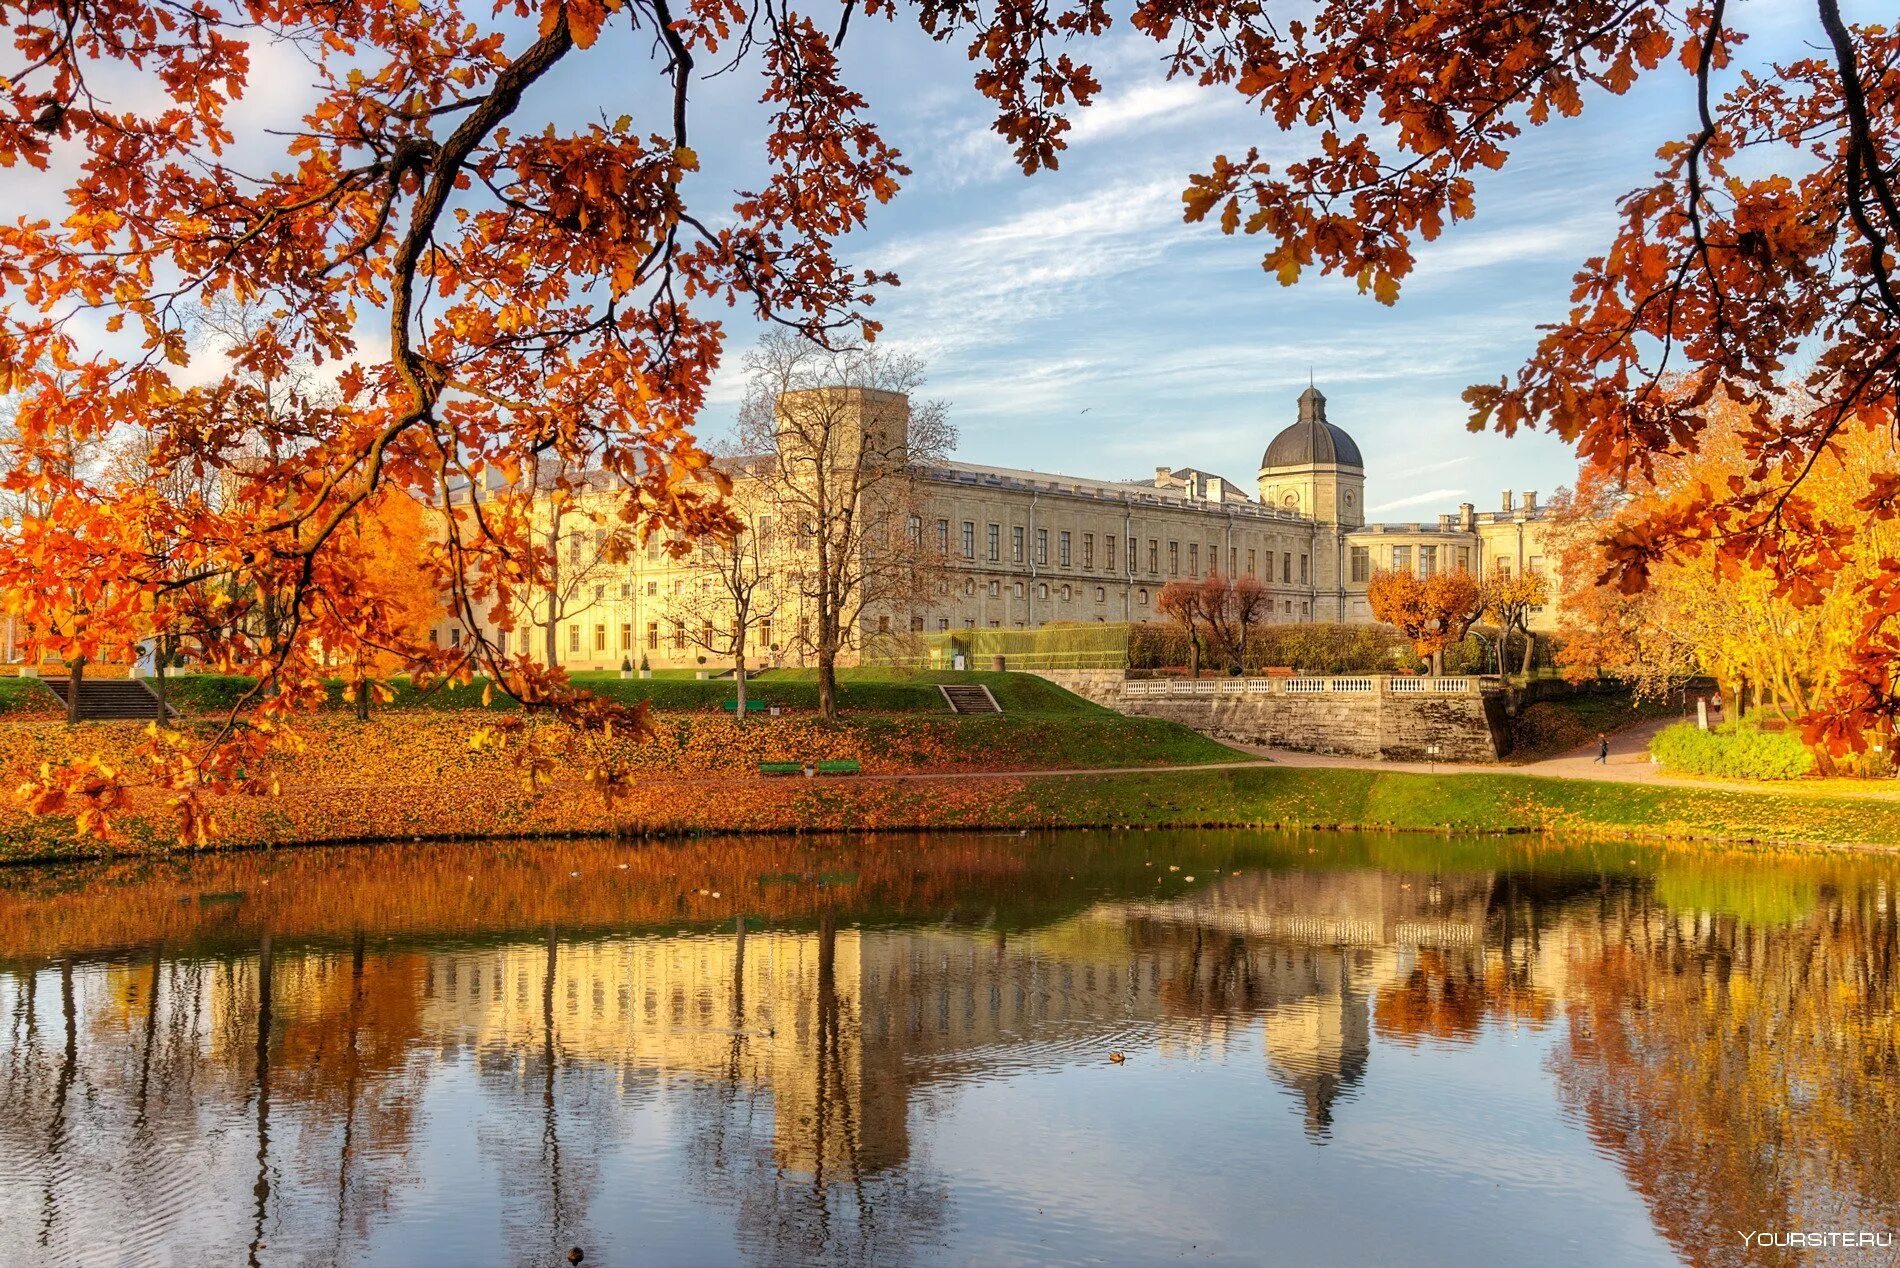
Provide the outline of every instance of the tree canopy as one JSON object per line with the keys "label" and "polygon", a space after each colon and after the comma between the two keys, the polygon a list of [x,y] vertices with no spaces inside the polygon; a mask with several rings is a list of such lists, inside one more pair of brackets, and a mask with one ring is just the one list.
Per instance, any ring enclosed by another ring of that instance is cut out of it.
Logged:
{"label": "tree canopy", "polygon": [[[43,650],[71,657],[113,653],[160,624],[220,666],[260,675],[257,725],[227,729],[210,749],[160,736],[152,754],[188,825],[200,797],[256,769],[272,729],[315,700],[320,652],[350,620],[349,569],[331,566],[338,535],[391,483],[438,508],[444,540],[435,575],[473,639],[414,657],[418,672],[491,676],[528,701],[586,713],[559,674],[491,641],[549,563],[512,482],[539,459],[623,486],[625,533],[729,531],[721,481],[692,433],[734,311],[821,339],[837,329],[872,338],[871,302],[895,277],[845,259],[840,243],[909,173],[838,61],[859,1],[795,6],[719,0],[516,0],[470,8],[454,0],[338,5],[300,0],[18,0],[0,18],[0,168],[56,176],[64,199],[0,228],[0,390],[19,396],[8,487],[45,511],[8,527],[0,589]],[[1803,481],[1850,433],[1892,426],[1900,347],[1895,234],[1900,232],[1900,30],[1846,22],[1836,0],[1813,0],[1814,51],[1765,73],[1735,60],[1747,34],[1731,1],[1321,0],[1291,17],[1258,0],[992,0],[987,4],[866,2],[860,20],[907,21],[963,52],[1024,172],[1056,166],[1076,117],[1098,94],[1087,46],[1121,21],[1151,40],[1171,75],[1244,97],[1300,147],[1292,162],[1219,154],[1184,179],[1184,214],[1267,239],[1264,267],[1285,284],[1310,271],[1344,274],[1382,303],[1395,301],[1422,244],[1478,210],[1478,174],[1507,164],[1537,127],[1654,73],[1685,75],[1684,134],[1661,149],[1655,183],[1625,197],[1615,237],[1578,272],[1574,303],[1518,373],[1468,391],[1473,426],[1552,428],[1600,471],[1622,475],[1697,446],[1718,393],[1744,403],[1741,445],[1752,479],[1670,503],[1620,529],[1607,568],[1628,589],[1688,541],[1766,566],[1791,602],[1818,602],[1839,572],[1842,526],[1818,513]],[[689,204],[695,78],[713,71],[757,76],[765,174],[752,188]],[[270,492],[176,506],[60,457],[126,429],[149,435],[151,462]],[[1896,706],[1889,620],[1900,611],[1900,568],[1856,583],[1876,621],[1838,735]],[[648,113],[562,124],[523,108],[537,88],[592,72],[608,83],[651,77]],[[256,50],[267,41],[296,51],[308,103],[298,127],[273,131],[247,114]],[[224,369],[207,377],[191,355],[201,316],[226,303],[259,313],[218,345]],[[1885,520],[1900,506],[1900,477],[1883,472],[1859,492],[1857,512]],[[177,598],[213,578],[223,600],[213,609]],[[1795,413],[1782,405],[1790,378],[1818,405]],[[298,387],[311,368],[334,376],[334,392]],[[76,788],[99,771],[50,774]],[[176,543],[154,567],[149,541]]]}

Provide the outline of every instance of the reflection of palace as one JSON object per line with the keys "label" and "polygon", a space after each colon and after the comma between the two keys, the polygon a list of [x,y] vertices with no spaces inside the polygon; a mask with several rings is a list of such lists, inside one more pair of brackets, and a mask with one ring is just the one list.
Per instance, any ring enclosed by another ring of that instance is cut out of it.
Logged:
{"label": "reflection of palace", "polygon": [[[1840,1210],[1873,1223],[1900,1204],[1900,1030],[1895,1030],[1892,886],[1863,879],[1759,889],[1755,862],[1732,875],[1705,864],[1657,879],[1478,871],[1288,870],[1162,880],[1175,898],[1101,902],[1026,934],[953,927],[840,928],[821,911],[816,928],[593,937],[511,930],[500,943],[260,942],[187,957],[116,941],[39,968],[0,972],[0,1250],[37,1243],[59,1263],[148,1236],[157,1262],[226,1262],[247,1240],[309,1247],[312,1260],[346,1262],[399,1236],[408,1212],[444,1182],[488,1185],[510,1261],[552,1262],[623,1195],[619,1150],[661,1147],[665,1174],[706,1211],[729,1211],[742,1258],[876,1261],[892,1246],[930,1243],[944,1215],[937,1122],[961,1083],[1105,1062],[1109,1051],[1258,1060],[1273,1113],[1314,1140],[1385,1111],[1366,1097],[1373,1047],[1471,1041],[1493,1025],[1563,1025],[1547,1044],[1553,1096],[1648,1204],[1660,1235],[1687,1253],[1766,1211],[1783,1227],[1816,1226]],[[880,1211],[880,1241],[851,1242],[843,1231],[866,1208]],[[1774,1034],[1772,1060],[1750,1037]]]}

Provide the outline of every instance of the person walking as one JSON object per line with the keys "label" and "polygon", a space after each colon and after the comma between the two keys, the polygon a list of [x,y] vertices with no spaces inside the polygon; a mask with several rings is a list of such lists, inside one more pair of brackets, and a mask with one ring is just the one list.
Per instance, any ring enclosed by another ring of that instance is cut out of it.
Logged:
{"label": "person walking", "polygon": [[1598,738],[1598,754],[1595,760],[1598,764],[1607,764],[1607,759],[1609,755],[1609,745],[1607,734],[1599,731]]}

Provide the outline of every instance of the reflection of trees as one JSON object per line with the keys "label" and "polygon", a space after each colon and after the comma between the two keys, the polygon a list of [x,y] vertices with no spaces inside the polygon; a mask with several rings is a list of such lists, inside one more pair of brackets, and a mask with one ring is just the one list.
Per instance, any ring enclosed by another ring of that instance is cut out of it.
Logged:
{"label": "reflection of trees", "polygon": [[[1765,929],[1731,916],[1669,912],[1650,900],[1626,894],[1570,929],[1568,1040],[1553,1061],[1561,1092],[1600,1146],[1612,1151],[1649,1205],[1659,1230],[1693,1263],[1744,1259],[1737,1229],[1888,1229],[1900,1202],[1900,1075],[1894,1006],[1896,915],[1884,885],[1867,882],[1826,892],[1803,920]],[[1785,1252],[1755,1250],[1755,1262],[1777,1262]]]}

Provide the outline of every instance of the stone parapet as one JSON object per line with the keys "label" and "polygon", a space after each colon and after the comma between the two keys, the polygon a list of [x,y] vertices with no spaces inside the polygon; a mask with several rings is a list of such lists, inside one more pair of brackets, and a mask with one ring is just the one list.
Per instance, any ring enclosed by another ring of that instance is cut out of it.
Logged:
{"label": "stone parapet", "polygon": [[1128,679],[1116,671],[1045,671],[1040,675],[1094,702],[1130,715],[1165,718],[1214,737],[1244,743],[1379,759],[1492,763],[1509,751],[1502,687],[1478,677],[1432,678],[1379,675],[1299,678]]}

